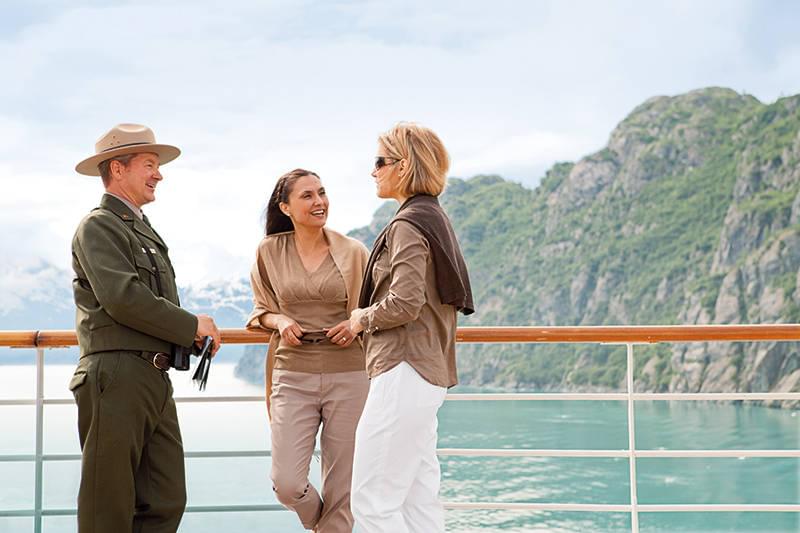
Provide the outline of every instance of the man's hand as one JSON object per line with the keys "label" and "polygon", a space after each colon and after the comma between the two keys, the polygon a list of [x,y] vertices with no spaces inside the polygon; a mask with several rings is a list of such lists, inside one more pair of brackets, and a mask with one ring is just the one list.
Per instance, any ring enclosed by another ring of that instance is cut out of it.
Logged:
{"label": "man's hand", "polygon": [[298,346],[302,344],[300,340],[304,333],[298,324],[292,319],[284,315],[277,315],[274,320],[280,335],[284,342],[289,345]]}
{"label": "man's hand", "polygon": [[197,329],[195,337],[195,343],[199,348],[202,344],[203,337],[208,336],[212,337],[213,345],[211,351],[211,356],[213,357],[219,349],[221,345],[221,334],[212,317],[204,314],[197,315],[198,321]]}
{"label": "man's hand", "polygon": [[343,348],[348,346],[352,343],[356,336],[351,330],[349,320],[345,320],[326,331],[326,336],[330,338],[331,342]]}

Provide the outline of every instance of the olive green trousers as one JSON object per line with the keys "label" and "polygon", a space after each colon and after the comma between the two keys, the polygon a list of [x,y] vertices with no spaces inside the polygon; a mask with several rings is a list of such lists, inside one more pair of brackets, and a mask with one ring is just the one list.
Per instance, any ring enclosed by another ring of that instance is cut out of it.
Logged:
{"label": "olive green trousers", "polygon": [[186,503],[183,449],[171,382],[168,375],[134,353],[122,351],[91,354],[81,358],[70,383],[78,408],[78,430],[82,452],[81,479],[78,500],[78,533],[173,533],[177,531]]}

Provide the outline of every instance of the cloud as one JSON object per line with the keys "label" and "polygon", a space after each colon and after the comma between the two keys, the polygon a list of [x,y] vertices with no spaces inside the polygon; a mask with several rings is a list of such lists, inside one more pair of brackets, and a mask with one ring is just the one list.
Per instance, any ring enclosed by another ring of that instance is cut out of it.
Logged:
{"label": "cloud", "polygon": [[0,250],[11,257],[39,256],[68,269],[70,237],[78,221],[100,199],[100,181],[75,176],[74,163],[91,153],[95,139],[116,122],[140,122],[152,126],[159,140],[180,145],[184,156],[166,167],[156,202],[145,209],[167,241],[184,283],[246,274],[261,233],[260,215],[276,177],[298,165],[321,174],[331,197],[331,227],[344,231],[367,223],[378,204],[369,174],[377,135],[399,120],[413,120],[433,127],[444,140],[452,155],[454,176],[496,172],[532,186],[554,161],[578,158],[601,147],[616,124],[639,103],[656,94],[674,94],[709,85],[729,86],[767,100],[800,91],[800,38],[790,23],[797,7],[746,1],[644,3],[631,1],[451,2],[406,1],[256,2],[229,0],[223,9],[214,1],[164,2],[13,2],[6,5],[0,29],[0,68],[7,74],[0,88],[0,167],[2,240]]}
{"label": "cloud", "polygon": [[497,139],[492,143],[478,147],[470,154],[458,159],[452,170],[454,175],[467,177],[481,173],[485,173],[487,169],[494,169],[494,172],[510,179],[516,179],[530,186],[535,186],[554,161],[575,160],[601,147],[592,144],[592,140],[576,136],[574,137],[549,131],[534,131],[528,133],[513,135]]}
{"label": "cloud", "polygon": [[40,261],[27,261],[13,265],[4,265],[0,270],[0,317],[9,315],[25,308],[32,302],[51,304],[57,306],[61,312],[67,307],[69,300],[64,297],[69,291],[71,280],[71,273]]}

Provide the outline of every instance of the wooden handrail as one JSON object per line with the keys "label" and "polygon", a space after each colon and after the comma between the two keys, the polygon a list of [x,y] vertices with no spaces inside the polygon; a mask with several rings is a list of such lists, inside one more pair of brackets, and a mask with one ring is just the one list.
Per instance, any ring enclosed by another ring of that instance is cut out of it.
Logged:
{"label": "wooden handrail", "polygon": [[0,346],[7,347],[32,347],[36,345],[36,340],[39,333],[38,331],[0,331]]}
{"label": "wooden handrail", "polygon": [[589,326],[525,327],[471,327],[459,328],[456,341],[469,343],[488,342],[523,343],[634,343],[683,342],[706,341],[763,341],[767,340],[782,341],[800,340],[800,324],[759,324],[755,325],[684,325],[662,326]]}
{"label": "wooden handrail", "polygon": [[[648,343],[671,342],[723,341],[800,341],[800,324],[759,324],[755,325],[691,325],[669,326],[602,326],[514,327],[462,327],[457,330],[457,341],[464,343]],[[0,347],[60,347],[77,345],[76,333],[71,330],[0,331]],[[222,329],[223,344],[263,344],[268,342],[269,335],[265,332],[236,329]]]}

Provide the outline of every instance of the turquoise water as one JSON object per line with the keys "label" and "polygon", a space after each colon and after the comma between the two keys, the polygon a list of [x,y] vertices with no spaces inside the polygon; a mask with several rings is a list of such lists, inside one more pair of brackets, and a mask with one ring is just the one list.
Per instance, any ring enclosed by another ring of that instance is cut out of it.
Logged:
{"label": "turquoise water", "polygon": [[[560,448],[627,449],[626,408],[624,402],[513,402],[447,402],[440,412],[440,447],[505,448]],[[492,458],[442,457],[442,500],[450,501],[556,502],[561,503],[629,503],[628,459],[562,458]],[[636,402],[637,449],[800,449],[800,416],[799,412],[697,402]],[[800,503],[800,460],[796,459],[638,459],[638,502],[648,504],[687,503]],[[261,402],[225,404],[178,404],[186,450],[253,450],[268,447],[269,432]],[[189,506],[275,503],[267,480],[269,458],[187,459]],[[602,513],[499,511],[447,511],[447,527],[450,532],[629,532],[631,519],[627,513]],[[642,513],[639,528],[644,533],[672,531],[721,532],[800,532],[800,513]],[[285,512],[255,513],[187,513],[180,529],[181,533],[206,533],[222,531],[268,531],[290,533],[302,531],[292,514]],[[0,454],[34,453],[34,408],[30,406],[0,407]],[[78,481],[78,463],[74,461],[45,462],[43,497],[45,509],[73,508]],[[33,507],[33,463],[0,463],[0,509],[20,509]],[[76,419],[73,405],[45,407],[45,453],[77,453]],[[214,366],[206,393],[193,392],[188,374],[172,373],[177,396],[260,394],[263,390],[234,378],[231,364]],[[34,380],[32,366],[2,366],[0,398],[32,397]],[[73,367],[47,366],[45,396],[67,398],[66,386]],[[74,517],[44,517],[45,533],[75,532]],[[0,518],[0,533],[33,531],[31,518]],[[318,477],[318,462],[312,465],[314,479]]]}
{"label": "turquoise water", "polygon": [[[627,414],[624,402],[555,402],[449,402],[440,415],[440,447],[568,449],[577,448],[613,450],[627,448]],[[629,504],[629,479],[627,458],[443,458],[443,500],[457,501],[550,502],[558,503]],[[637,459],[639,504],[743,503],[797,504],[800,500],[800,459],[654,459]],[[636,402],[637,449],[800,449],[800,417],[797,412],[704,403]],[[449,512],[448,520],[454,531],[471,531],[630,532],[630,515],[613,513],[495,512]],[[668,514],[644,513],[640,515],[640,531],[755,532],[800,532],[800,513],[714,513]]]}

